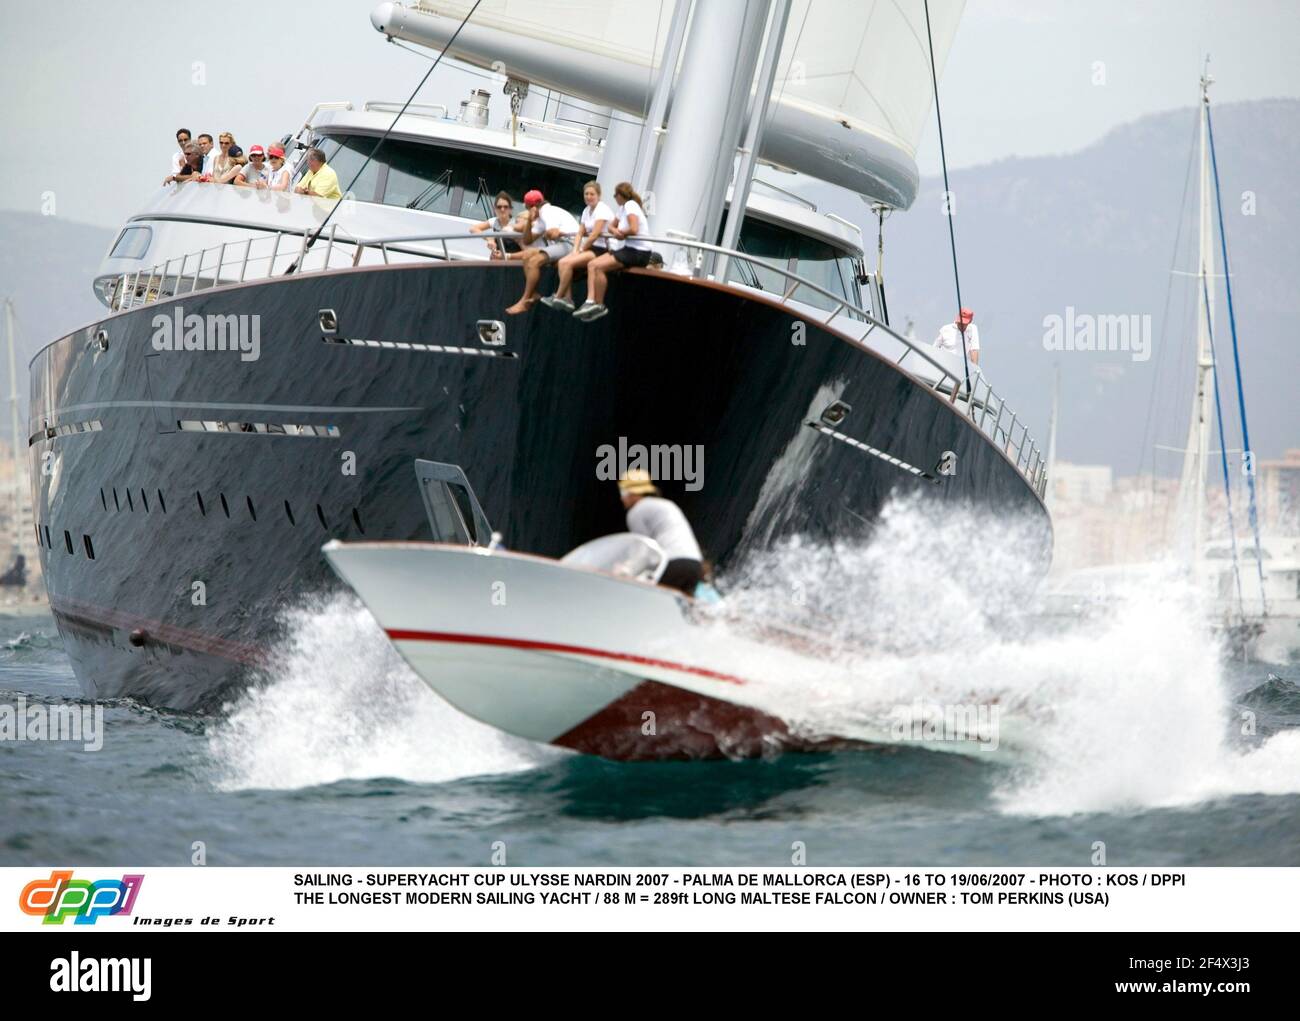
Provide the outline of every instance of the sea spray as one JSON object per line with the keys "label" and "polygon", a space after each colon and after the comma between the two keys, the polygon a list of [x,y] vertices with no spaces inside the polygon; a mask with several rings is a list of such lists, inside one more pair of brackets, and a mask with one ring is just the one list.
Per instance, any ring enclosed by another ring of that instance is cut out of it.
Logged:
{"label": "sea spray", "polygon": [[285,613],[285,636],[250,688],[229,705],[209,734],[208,743],[217,785],[225,789],[263,788],[290,789],[361,778],[390,777],[415,782],[443,782],[471,775],[505,773],[531,768],[558,754],[513,738],[464,716],[438,697],[406,666],[372,617],[353,595],[340,595],[308,598]]}

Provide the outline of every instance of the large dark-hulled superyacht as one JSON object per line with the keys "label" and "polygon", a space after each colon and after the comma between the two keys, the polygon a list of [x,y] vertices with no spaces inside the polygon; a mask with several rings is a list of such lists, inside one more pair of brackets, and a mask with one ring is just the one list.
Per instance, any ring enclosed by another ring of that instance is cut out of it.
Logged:
{"label": "large dark-hulled superyacht", "polygon": [[[94,281],[104,317],[46,346],[31,363],[30,454],[36,527],[52,609],[81,683],[95,697],[127,696],[179,709],[215,706],[268,654],[284,607],[336,583],[319,550],[329,538],[421,538],[428,527],[411,466],[417,458],[461,465],[507,547],[553,555],[622,525],[620,504],[595,470],[599,450],[628,444],[705,451],[704,485],[663,484],[689,515],[707,555],[722,566],[789,536],[839,537],[867,529],[892,493],[1024,511],[1051,535],[1042,499],[1046,464],[1020,422],[980,373],[889,328],[880,275],[867,265],[861,231],[783,186],[797,173],[846,188],[884,209],[906,209],[918,189],[914,149],[930,105],[930,49],[942,65],[962,5],[932,2],[930,33],[921,0],[699,0],[511,5],[429,1],[379,6],[370,19],[385,38],[442,50],[502,90],[476,89],[460,106],[319,103],[290,143],[292,162],[319,145],[350,192],[342,202],[199,182],[167,186],[124,225]],[[492,195],[538,188],[554,203],[577,211],[587,179],[644,184],[660,265],[615,276],[605,317],[589,324],[541,307],[515,318],[503,314],[523,287],[518,263],[493,260],[468,225],[490,217]],[[213,349],[159,341],[160,331],[214,322],[230,341]]]}

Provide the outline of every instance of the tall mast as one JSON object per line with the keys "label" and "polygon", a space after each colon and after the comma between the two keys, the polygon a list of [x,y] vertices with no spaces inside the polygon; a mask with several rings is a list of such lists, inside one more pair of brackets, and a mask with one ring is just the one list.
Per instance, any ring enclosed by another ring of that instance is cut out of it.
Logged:
{"label": "tall mast", "polygon": [[[714,0],[695,4],[672,100],[667,133],[651,186],[657,206],[652,221],[654,234],[715,243],[711,229],[718,224],[742,129],[771,0]],[[669,269],[691,272],[689,254],[683,248],[664,256]],[[708,145],[707,158],[700,146]]]}
{"label": "tall mast", "polygon": [[12,299],[5,298],[6,331],[8,347],[8,364],[10,380],[10,402],[13,454],[12,472],[13,500],[12,508],[13,520],[13,542],[15,554],[19,552],[23,526],[22,517],[22,509],[21,480],[20,476],[21,458],[18,391],[16,364],[16,339],[15,335]]}
{"label": "tall mast", "polygon": [[1203,554],[1205,535],[1205,498],[1211,416],[1211,374],[1213,370],[1210,335],[1214,315],[1215,299],[1211,173],[1207,131],[1208,90],[1214,79],[1208,72],[1209,57],[1201,78],[1200,135],[1200,199],[1198,265],[1196,280],[1197,330],[1196,387],[1180,484],[1180,502],[1183,512],[1181,527],[1184,542],[1190,543],[1189,562],[1196,562]]}

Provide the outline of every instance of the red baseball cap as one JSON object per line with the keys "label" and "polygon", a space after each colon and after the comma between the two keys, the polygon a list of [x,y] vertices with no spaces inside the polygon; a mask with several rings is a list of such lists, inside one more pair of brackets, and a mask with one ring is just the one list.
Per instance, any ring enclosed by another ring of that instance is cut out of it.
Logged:
{"label": "red baseball cap", "polygon": [[268,153],[270,157],[274,157],[283,158],[285,154],[284,149],[280,146],[274,145],[269,148]]}
{"label": "red baseball cap", "polygon": [[963,322],[970,323],[974,317],[974,313],[969,307],[962,307],[959,311],[958,319]]}
{"label": "red baseball cap", "polygon": [[252,145],[249,150],[250,157],[254,155],[265,155],[264,148],[260,145]]}
{"label": "red baseball cap", "polygon": [[545,199],[543,194],[540,190],[534,189],[528,191],[524,196],[523,200],[525,205],[530,207],[536,205],[540,205],[545,203]]}

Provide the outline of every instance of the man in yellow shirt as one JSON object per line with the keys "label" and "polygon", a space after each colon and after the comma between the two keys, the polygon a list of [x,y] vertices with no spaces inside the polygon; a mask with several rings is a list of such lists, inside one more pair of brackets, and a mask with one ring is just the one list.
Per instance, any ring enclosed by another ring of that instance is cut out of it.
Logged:
{"label": "man in yellow shirt", "polygon": [[324,154],[320,149],[313,148],[308,151],[307,159],[309,171],[301,180],[295,190],[300,194],[309,194],[316,197],[336,200],[342,198],[337,176],[333,169],[327,165]]}

